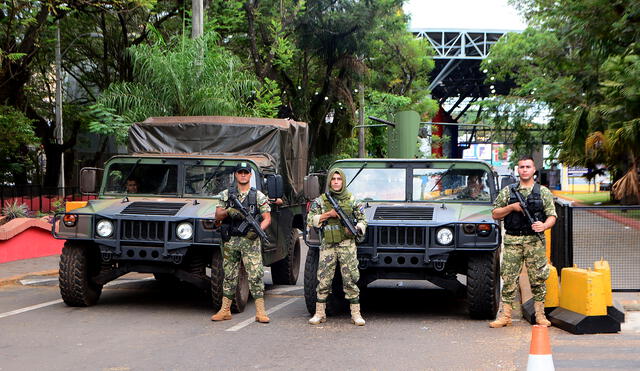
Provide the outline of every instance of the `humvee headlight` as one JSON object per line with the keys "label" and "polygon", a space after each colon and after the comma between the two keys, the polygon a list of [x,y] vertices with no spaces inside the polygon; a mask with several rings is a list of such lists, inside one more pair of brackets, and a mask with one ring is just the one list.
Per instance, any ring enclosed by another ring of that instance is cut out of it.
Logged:
{"label": "humvee headlight", "polygon": [[446,245],[450,244],[453,240],[453,232],[451,228],[445,227],[446,228],[441,228],[437,230],[436,237],[438,243],[442,245]]}
{"label": "humvee headlight", "polygon": [[110,221],[106,219],[102,219],[97,222],[96,227],[96,233],[101,237],[105,238],[111,236],[113,232],[113,223]]}
{"label": "humvee headlight", "polygon": [[193,234],[193,229],[192,224],[187,222],[179,223],[176,229],[176,234],[178,238],[183,240],[187,240],[191,238]]}

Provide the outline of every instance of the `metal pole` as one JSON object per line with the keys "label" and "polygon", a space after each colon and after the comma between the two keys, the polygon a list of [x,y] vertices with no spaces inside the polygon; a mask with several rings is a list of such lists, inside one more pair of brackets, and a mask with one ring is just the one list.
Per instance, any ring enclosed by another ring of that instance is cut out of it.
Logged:
{"label": "metal pole", "polygon": [[60,29],[59,20],[57,21],[56,36],[55,59],[55,69],[56,91],[55,117],[57,134],[57,141],[60,146],[61,156],[59,179],[58,186],[60,190],[62,197],[64,197],[64,190],[65,184],[64,173],[65,175],[64,166],[64,152],[62,148],[63,142],[63,129],[62,106],[62,89],[61,42]]}
{"label": "metal pole", "polygon": [[361,80],[359,83],[359,107],[360,105],[359,113],[358,122],[360,126],[358,136],[359,140],[359,147],[358,154],[359,158],[365,158],[365,130],[363,126],[364,124],[365,111],[364,98],[364,85]]}

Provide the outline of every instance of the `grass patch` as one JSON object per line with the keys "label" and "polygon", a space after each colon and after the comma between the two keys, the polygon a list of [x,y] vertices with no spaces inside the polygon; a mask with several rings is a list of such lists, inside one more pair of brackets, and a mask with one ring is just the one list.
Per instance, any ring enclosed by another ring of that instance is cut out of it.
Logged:
{"label": "grass patch", "polygon": [[583,204],[588,205],[592,205],[596,203],[606,204],[610,203],[610,192],[596,192],[594,193],[573,193],[575,194],[567,193],[565,194],[566,196],[576,200]]}
{"label": "grass patch", "polygon": [[619,215],[624,217],[633,219],[638,220],[640,220],[640,209],[624,209],[620,210],[615,210],[609,211],[610,213]]}

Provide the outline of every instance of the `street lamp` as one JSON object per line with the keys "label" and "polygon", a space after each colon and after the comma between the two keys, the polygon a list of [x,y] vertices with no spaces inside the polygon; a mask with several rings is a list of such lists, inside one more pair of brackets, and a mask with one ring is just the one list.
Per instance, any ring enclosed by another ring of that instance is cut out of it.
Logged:
{"label": "street lamp", "polygon": [[64,159],[64,150],[62,149],[63,141],[63,130],[62,107],[62,57],[79,38],[87,36],[98,38],[103,37],[103,35],[98,33],[86,33],[76,36],[63,52],[61,52],[61,41],[59,19],[57,23],[56,34],[55,61],[55,82],[56,86],[55,101],[55,122],[57,142],[61,147],[61,156],[60,171],[58,185],[61,191],[61,195],[65,198]]}

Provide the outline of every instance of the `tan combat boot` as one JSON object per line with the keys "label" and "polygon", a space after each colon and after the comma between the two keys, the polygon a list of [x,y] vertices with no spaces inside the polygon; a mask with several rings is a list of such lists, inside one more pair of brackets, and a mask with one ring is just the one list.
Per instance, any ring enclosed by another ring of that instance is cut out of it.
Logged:
{"label": "tan combat boot", "polygon": [[358,326],[363,326],[365,325],[365,321],[362,317],[360,313],[360,304],[350,304],[351,316],[352,323],[353,323]]}
{"label": "tan combat boot", "polygon": [[544,308],[544,302],[539,302],[535,301],[534,303],[535,315],[536,322],[538,325],[547,326],[547,327],[551,325],[550,321],[546,319]]}
{"label": "tan combat boot", "polygon": [[494,321],[489,323],[490,328],[500,328],[506,326],[512,325],[512,305],[510,304],[503,303],[502,311],[498,317]]}
{"label": "tan combat boot", "polygon": [[223,297],[221,307],[219,311],[211,317],[211,320],[214,321],[231,320],[232,318],[231,312],[230,309],[232,302],[232,300],[227,298],[228,297]]}
{"label": "tan combat boot", "polygon": [[316,304],[316,311],[314,315],[308,322],[313,325],[318,325],[318,324],[326,322],[326,316],[325,311],[326,303],[322,303],[318,302]]}
{"label": "tan combat boot", "polygon": [[258,322],[263,323],[269,323],[270,319],[267,315],[265,311],[265,305],[264,298],[260,298],[255,300],[256,312],[255,320]]}

